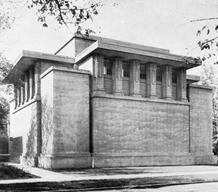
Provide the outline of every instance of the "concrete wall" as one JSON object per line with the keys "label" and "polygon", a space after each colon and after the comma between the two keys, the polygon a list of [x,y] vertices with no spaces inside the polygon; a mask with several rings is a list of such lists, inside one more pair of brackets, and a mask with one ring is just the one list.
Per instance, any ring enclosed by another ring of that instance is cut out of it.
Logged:
{"label": "concrete wall", "polygon": [[104,76],[104,88],[106,93],[108,94],[112,94],[112,88],[113,90],[112,85],[112,77],[110,76]]}
{"label": "concrete wall", "polygon": [[42,147],[43,151],[40,160],[40,166],[50,168],[79,167],[91,167],[91,159],[89,151],[90,148],[89,143],[89,88],[89,75],[88,73],[75,70],[70,70],[66,68],[58,67],[53,67],[49,73],[42,77],[41,82],[42,115]]}
{"label": "concrete wall", "polygon": [[[42,145],[41,156],[43,156],[43,157],[50,154],[53,154],[53,140],[54,124],[53,120],[54,112],[54,104],[53,100],[54,92],[54,85],[53,81],[54,77],[53,71],[50,71],[48,74],[41,76],[41,113],[42,113],[41,117],[41,121],[42,141]],[[41,163],[40,161],[40,166],[42,166]]]}
{"label": "concrete wall", "polygon": [[122,81],[123,91],[123,92],[125,96],[129,96],[130,94],[130,89],[129,82],[129,78],[125,77],[124,77]]}
{"label": "concrete wall", "polygon": [[[23,163],[33,166],[36,164],[37,158],[36,160],[37,150],[37,112],[36,108],[37,106],[37,102],[36,100],[34,101],[28,105],[23,107],[16,111],[11,114],[10,129],[12,129],[16,130],[16,129],[20,130],[19,132],[19,136],[21,136],[23,141],[23,147],[22,152],[23,150],[22,159]],[[22,122],[22,126],[20,126],[21,124]]]}
{"label": "concrete wall", "polygon": [[141,79],[140,82],[140,93],[142,97],[146,97],[147,95],[147,87],[146,89],[147,86],[146,81]]}
{"label": "concrete wall", "polygon": [[185,103],[173,101],[169,102],[161,100],[155,100],[139,98],[127,97],[104,96],[94,96],[93,101],[93,139],[95,166],[99,167],[116,166],[129,166],[152,165],[159,165],[192,164],[193,160],[189,152],[189,105]]}
{"label": "concrete wall", "polygon": [[191,142],[190,149],[194,156],[195,164],[205,164],[216,163],[216,159],[214,155],[213,157],[212,150],[212,89],[210,88],[197,85],[190,85],[190,128],[191,126],[190,134]]}

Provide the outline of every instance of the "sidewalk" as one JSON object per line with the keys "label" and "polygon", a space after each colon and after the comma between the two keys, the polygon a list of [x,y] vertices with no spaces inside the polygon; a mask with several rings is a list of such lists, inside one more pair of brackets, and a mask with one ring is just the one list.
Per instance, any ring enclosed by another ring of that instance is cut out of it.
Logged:
{"label": "sidewalk", "polygon": [[106,189],[139,188],[150,188],[166,186],[170,185],[183,184],[195,183],[218,182],[218,166],[174,166],[152,167],[129,167],[115,168],[93,169],[67,170],[58,170],[57,172],[36,168],[28,167],[24,167],[20,165],[16,164],[9,164],[17,167],[22,169],[27,172],[40,177],[40,178],[23,179],[9,180],[0,180],[0,190],[9,190],[13,189],[27,191],[40,190],[47,191],[64,190],[62,191],[71,190],[102,190]]}

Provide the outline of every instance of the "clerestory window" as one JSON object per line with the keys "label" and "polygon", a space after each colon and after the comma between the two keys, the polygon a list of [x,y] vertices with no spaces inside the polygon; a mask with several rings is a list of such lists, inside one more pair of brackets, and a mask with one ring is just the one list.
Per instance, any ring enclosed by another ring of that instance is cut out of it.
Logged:
{"label": "clerestory window", "polygon": [[111,59],[107,58],[104,58],[104,74],[107,75],[112,75],[112,63]]}
{"label": "clerestory window", "polygon": [[140,64],[140,79],[146,79],[146,68],[145,64]]}
{"label": "clerestory window", "polygon": [[157,74],[156,78],[157,76],[157,81],[162,82],[162,71],[160,66],[157,66]]}
{"label": "clerestory window", "polygon": [[123,77],[129,77],[130,75],[130,71],[129,64],[127,62],[123,62]]}
{"label": "clerestory window", "polygon": [[177,81],[177,73],[176,69],[173,69],[172,72],[172,83],[175,83],[176,85]]}

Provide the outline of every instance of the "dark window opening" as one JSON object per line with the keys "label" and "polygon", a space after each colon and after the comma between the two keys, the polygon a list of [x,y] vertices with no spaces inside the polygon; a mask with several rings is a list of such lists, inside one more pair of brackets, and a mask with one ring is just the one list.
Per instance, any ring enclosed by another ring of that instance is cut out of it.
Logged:
{"label": "dark window opening", "polygon": [[162,82],[162,72],[161,67],[157,66],[157,81]]}
{"label": "dark window opening", "polygon": [[112,61],[110,59],[106,58],[104,60],[104,74],[107,75],[112,75]]}
{"label": "dark window opening", "polygon": [[146,68],[145,64],[140,64],[140,79],[146,79]]}
{"label": "dark window opening", "polygon": [[172,83],[175,83],[176,85],[177,81],[177,72],[174,68],[172,71]]}
{"label": "dark window opening", "polygon": [[130,76],[130,72],[129,65],[127,62],[124,62],[123,65],[123,77],[129,77]]}

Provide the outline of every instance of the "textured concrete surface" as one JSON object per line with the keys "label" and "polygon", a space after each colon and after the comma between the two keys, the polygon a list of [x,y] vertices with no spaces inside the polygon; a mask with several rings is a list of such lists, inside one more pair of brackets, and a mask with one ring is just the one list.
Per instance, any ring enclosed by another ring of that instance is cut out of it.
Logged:
{"label": "textured concrete surface", "polygon": [[[36,115],[37,109],[36,111],[37,101],[34,101],[33,103],[27,106],[13,114],[11,120],[11,128],[20,130],[20,134],[22,135],[23,148],[22,146],[23,157],[28,157],[30,158],[25,160],[27,164],[35,165],[34,160],[35,159],[33,159],[37,152],[37,140],[36,135],[37,130]],[[22,122],[23,127],[17,127],[17,124],[21,124],[19,123]],[[19,151],[21,151],[20,148]]]}
{"label": "textured concrete surface", "polygon": [[164,103],[160,102],[152,102],[139,99],[134,99],[128,100],[124,97],[120,98],[114,97],[107,97],[102,96],[93,98],[93,124],[94,150],[95,166],[134,166],[144,165],[191,164],[193,163],[192,159],[189,153],[189,105],[173,102]]}
{"label": "textured concrete surface", "polygon": [[79,73],[75,71],[70,71],[65,68],[59,68],[57,67],[52,69],[52,71],[42,78],[41,88],[42,92],[42,139],[42,153],[40,159],[40,166],[49,168],[78,167],[91,167],[91,161],[89,151],[89,74],[85,73]]}

